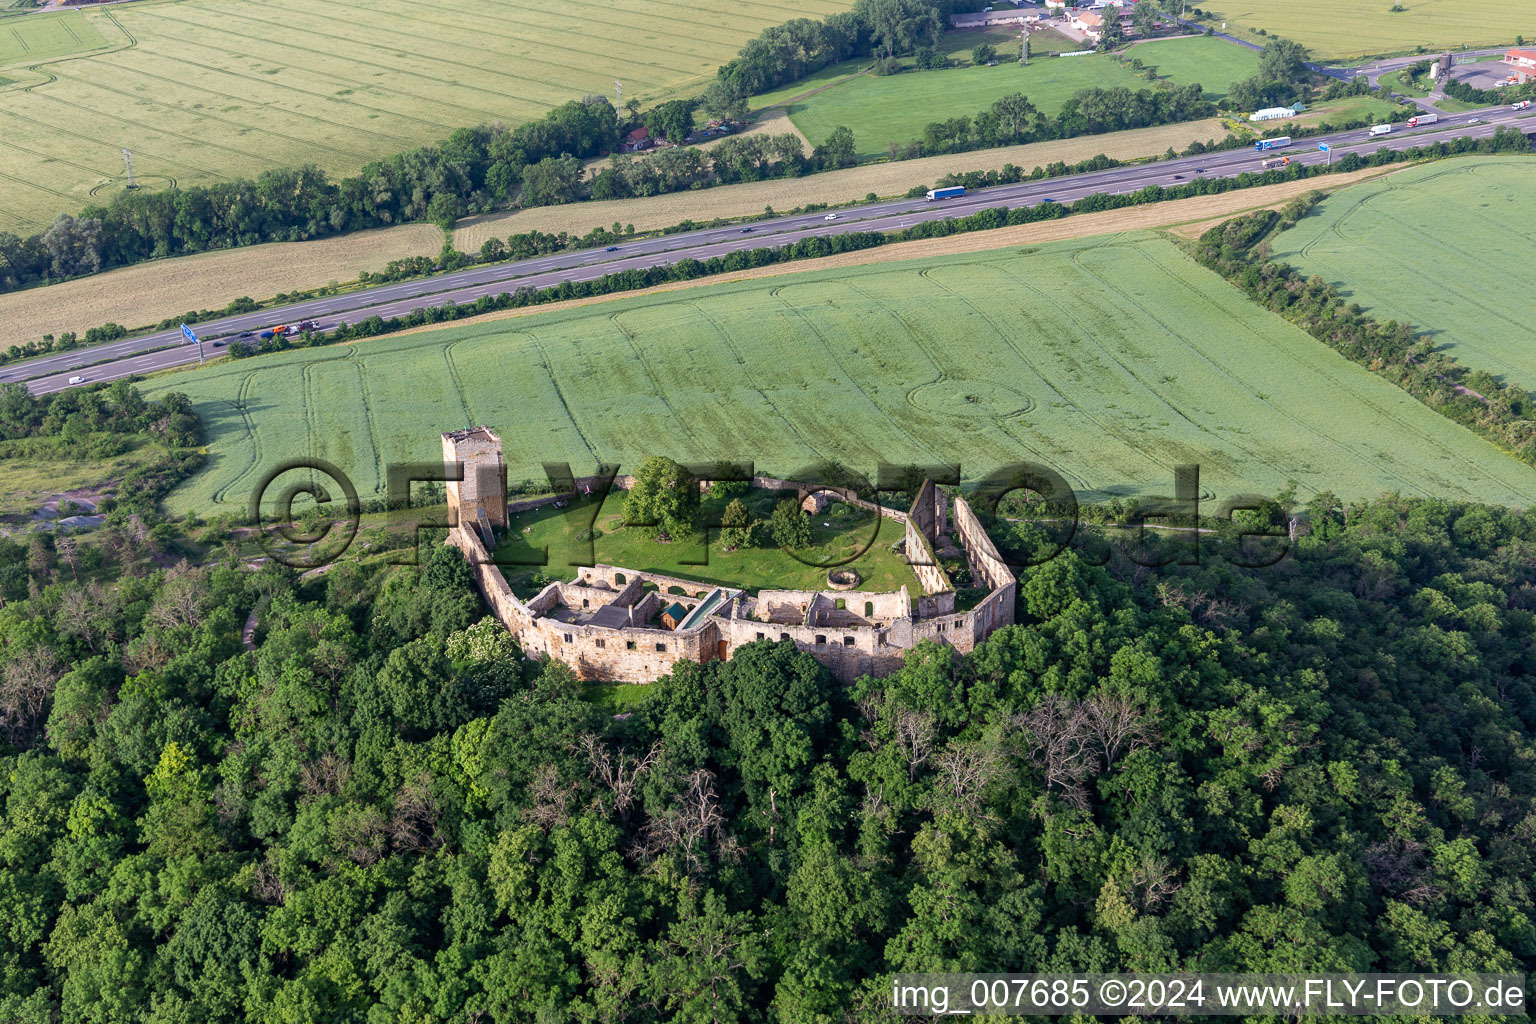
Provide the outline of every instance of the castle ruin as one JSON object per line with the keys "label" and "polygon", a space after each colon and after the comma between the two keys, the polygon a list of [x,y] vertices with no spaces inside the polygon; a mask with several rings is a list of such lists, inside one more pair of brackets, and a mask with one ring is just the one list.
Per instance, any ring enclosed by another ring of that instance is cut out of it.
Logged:
{"label": "castle ruin", "polygon": [[[652,681],[683,661],[726,660],[741,645],[763,640],[794,643],[846,683],[864,675],[887,675],[902,666],[905,652],[926,638],[967,653],[996,629],[1013,623],[1016,580],[967,503],[956,495],[951,506],[932,481],[924,480],[907,513],[877,507],[848,493],[841,499],[901,523],[904,531],[903,553],[922,591],[870,592],[840,587],[814,591],[746,590],[601,563],[577,568],[571,581],[552,582],[526,601],[517,597],[491,556],[496,537],[510,527],[501,441],[488,427],[478,427],[442,434],[445,462],[462,464],[464,483],[449,483],[450,542],[465,555],[483,598],[529,657],[553,657],[567,664],[585,681]],[[969,609],[957,612],[955,587],[934,552],[951,524],[973,578],[988,594]],[[796,487],[803,496],[828,492],[758,476],[753,485],[775,489]],[[549,503],[575,498],[568,495],[545,499]]]}

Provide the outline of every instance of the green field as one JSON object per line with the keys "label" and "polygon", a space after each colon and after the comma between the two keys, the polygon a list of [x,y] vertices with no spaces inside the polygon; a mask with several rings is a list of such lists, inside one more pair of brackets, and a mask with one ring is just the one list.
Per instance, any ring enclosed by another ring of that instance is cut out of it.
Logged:
{"label": "green field", "polygon": [[1503,0],[1473,10],[1458,0],[1402,0],[1403,12],[1391,12],[1392,0],[1215,0],[1219,7],[1202,7],[1235,34],[1264,41],[1249,31],[1263,28],[1270,34],[1290,38],[1308,47],[1316,58],[1343,58],[1375,53],[1412,52],[1418,45],[1433,49],[1457,46],[1502,45],[1511,43],[1517,35],[1536,36],[1536,4],[1529,0]]}
{"label": "green field", "polygon": [[[755,594],[760,588],[826,590],[828,566],[858,571],[864,591],[892,592],[905,585],[914,596],[922,592],[910,565],[890,547],[904,536],[900,525],[844,503],[836,503],[812,520],[812,544],[795,557],[771,545],[725,551],[714,537],[707,548],[703,536],[659,543],[640,529],[622,527],[625,493],[617,490],[609,495],[594,521],[590,504],[578,504],[564,509],[544,508],[513,515],[508,538],[496,548],[495,558],[515,592],[526,600],[543,588],[543,575],[568,576],[565,568],[573,564],[608,564],[744,589]],[[785,494],[753,489],[742,499],[756,519],[766,520]],[[704,521],[719,521],[725,502],[706,498],[703,503]],[[592,523],[600,535],[586,545],[575,540]]]}
{"label": "green field", "polygon": [[[1152,84],[1109,56],[1099,54],[1078,57],[1033,59],[1026,67],[1005,59],[995,67],[966,66],[927,72],[908,70],[894,76],[853,75],[863,64],[848,61],[751,101],[754,109],[777,104],[825,85],[825,89],[787,106],[790,119],[812,144],[820,144],[840,125],[852,128],[861,158],[883,155],[891,143],[905,144],[921,137],[926,124],[963,115],[972,116],[1005,94],[1021,92],[1048,117],[1054,115],[1075,92],[1090,87],[1152,88]],[[1197,37],[1160,41],[1136,47],[1132,52],[1176,84],[1198,82],[1214,96],[1224,95],[1233,83],[1251,74],[1257,66],[1257,55],[1218,40]]]}
{"label": "green field", "polygon": [[890,143],[904,144],[920,138],[926,124],[959,116],[972,116],[1005,94],[1022,92],[1047,116],[1056,114],[1067,99],[1079,90],[1093,86],[1137,88],[1150,86],[1143,78],[1104,55],[1034,60],[1026,67],[1010,61],[994,67],[965,67],[929,72],[907,71],[891,76],[864,75],[838,84],[787,108],[791,120],[813,145],[820,144],[840,125],[852,128],[861,158],[885,154]]}
{"label": "green field", "polygon": [[1431,334],[1463,365],[1495,373],[1529,388],[1536,387],[1536,328],[1524,269],[1536,262],[1536,235],[1514,226],[1536,224],[1536,163],[1523,158],[1481,158],[1434,164],[1335,192],[1310,215],[1274,241],[1275,256],[1336,283],[1377,318],[1406,321]]}
{"label": "green field", "polygon": [[[620,0],[595,8],[560,7],[543,0],[454,0],[436,5],[414,0],[316,4],[297,0],[146,0],[82,13],[32,15],[8,20],[0,30],[0,76],[19,80],[0,95],[0,230],[34,231],[121,186],[123,148],[132,149],[138,179],[148,185],[203,183],[311,161],[337,174],[354,172],[374,158],[442,139],[458,127],[496,121],[515,125],[588,93],[613,96],[615,78],[623,83],[623,96],[647,101],[701,89],[716,69],[763,29],[797,16],[817,17],[849,7],[849,0],[810,0],[790,7],[764,0],[733,3],[729,15],[683,0]],[[84,44],[41,56],[38,47],[23,52],[11,33],[66,35],[69,25],[79,37],[122,48],[90,56],[54,60]]]}
{"label": "green field", "polygon": [[1255,74],[1259,70],[1259,53],[1213,37],[1183,37],[1163,40],[1148,40],[1130,48],[1126,56],[1141,59],[1146,65],[1155,67],[1159,75],[1171,78],[1176,83],[1199,81],[1208,97],[1217,100],[1223,98],[1234,84]]}
{"label": "green field", "polygon": [[111,45],[106,37],[78,11],[39,13],[9,20],[0,27],[0,66],[18,65],[101,49]]}
{"label": "green field", "polygon": [[1397,103],[1370,95],[1345,97],[1317,104],[1289,123],[1307,126],[1329,124],[1338,127],[1354,121],[1377,123],[1388,119],[1399,107]]}
{"label": "green field", "polygon": [[1088,501],[1119,493],[1167,493],[1177,464],[1198,463],[1208,492],[1278,492],[1289,480],[1359,498],[1389,490],[1521,505],[1536,499],[1536,473],[1258,307],[1157,236],[1139,233],[960,256],[863,266],[618,300],[600,305],[330,348],[277,354],[159,378],[149,391],[185,390],[196,404],[212,440],[207,468],[171,495],[173,508],[207,514],[244,507],[264,470],[285,459],[318,455],[345,469],[365,498],[383,494],[384,466],[440,457],[439,432],[483,421],[502,434],[511,479],[542,478],[541,463],[563,461],[585,474],[601,459],[632,466],[647,454],[667,454],[682,461],[753,460],[760,471],[787,475],[827,457],[872,474],[877,463],[960,464],[968,480],[1024,459],[1054,465]]}

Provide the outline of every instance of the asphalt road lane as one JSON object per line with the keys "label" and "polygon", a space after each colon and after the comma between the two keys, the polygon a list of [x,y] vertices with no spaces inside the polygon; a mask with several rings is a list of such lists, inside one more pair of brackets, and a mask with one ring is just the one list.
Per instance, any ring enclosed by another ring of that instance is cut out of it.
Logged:
{"label": "asphalt road lane", "polygon": [[[805,237],[863,231],[894,231],[920,221],[964,216],[982,209],[1035,205],[1046,200],[1069,203],[1092,193],[1130,193],[1151,185],[1173,186],[1204,176],[1231,177],[1257,168],[1263,156],[1249,148],[984,189],[950,200],[898,199],[840,210],[831,222],[821,212],[755,222],[749,234],[737,225],[637,240],[620,246],[618,253],[599,249],[554,254],[523,261],[469,269],[421,280],[384,285],[205,323],[197,327],[207,357],[223,354],[208,339],[227,339],[276,324],[311,319],[327,330],[342,320],[354,323],[372,316],[391,317],[452,301],[463,304],[525,286],[544,288],[566,281],[586,281],[611,272],[710,257],[745,249],[788,244]],[[0,368],[0,381],[25,379],[35,395],[69,388],[69,377],[82,376],[91,384],[198,362],[196,346],[183,343],[178,328]],[[1277,154],[1308,164],[1327,159],[1315,146],[1324,141],[1340,150],[1402,149],[1445,137],[1490,137],[1496,128],[1536,114],[1503,106],[1442,117],[1435,125],[1374,138],[1361,129],[1307,139]]]}

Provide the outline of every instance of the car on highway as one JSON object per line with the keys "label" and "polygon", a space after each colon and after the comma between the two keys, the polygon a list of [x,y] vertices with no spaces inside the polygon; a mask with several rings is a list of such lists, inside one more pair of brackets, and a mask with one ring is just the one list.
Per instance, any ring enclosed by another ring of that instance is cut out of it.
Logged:
{"label": "car on highway", "polygon": [[75,385],[85,383],[87,379],[85,376],[73,376],[68,379],[68,384]]}
{"label": "car on highway", "polygon": [[248,338],[253,336],[253,331],[244,331],[239,334],[239,338]]}
{"label": "car on highway", "polygon": [[607,252],[614,252],[618,251],[619,247],[617,246],[609,246],[604,250]]}
{"label": "car on highway", "polygon": [[1198,167],[1195,169],[1195,173],[1200,174],[1206,173],[1206,169],[1202,167]]}
{"label": "car on highway", "polygon": [[222,340],[217,340],[212,343],[214,347],[222,347],[226,345],[226,342]]}
{"label": "car on highway", "polygon": [[1053,204],[1058,201],[1053,198],[1048,197],[1040,199],[1041,204]]}
{"label": "car on highway", "polygon": [[824,218],[825,221],[833,221],[837,219],[838,215],[835,213],[828,213]]}
{"label": "car on highway", "polygon": [[1172,176],[1176,180],[1183,180],[1185,175],[1180,174],[1176,174]]}
{"label": "car on highway", "polygon": [[1481,118],[1472,118],[1467,121],[1466,124],[1470,125],[1479,124],[1483,123]]}
{"label": "car on highway", "polygon": [[740,233],[751,233],[755,230],[752,226],[747,226],[740,229]]}

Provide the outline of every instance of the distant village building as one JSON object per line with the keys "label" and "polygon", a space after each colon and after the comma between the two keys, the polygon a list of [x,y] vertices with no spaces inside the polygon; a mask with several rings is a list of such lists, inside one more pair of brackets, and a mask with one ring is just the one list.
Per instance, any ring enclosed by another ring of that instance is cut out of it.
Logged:
{"label": "distant village building", "polygon": [[1523,84],[1536,78],[1536,50],[1515,48],[1508,51],[1502,59],[1505,64],[1510,67],[1510,80],[1516,84]]}
{"label": "distant village building", "polygon": [[1096,39],[1102,37],[1104,20],[1102,15],[1089,11],[1080,11],[1072,20],[1072,26],[1083,32],[1091,38]]}

